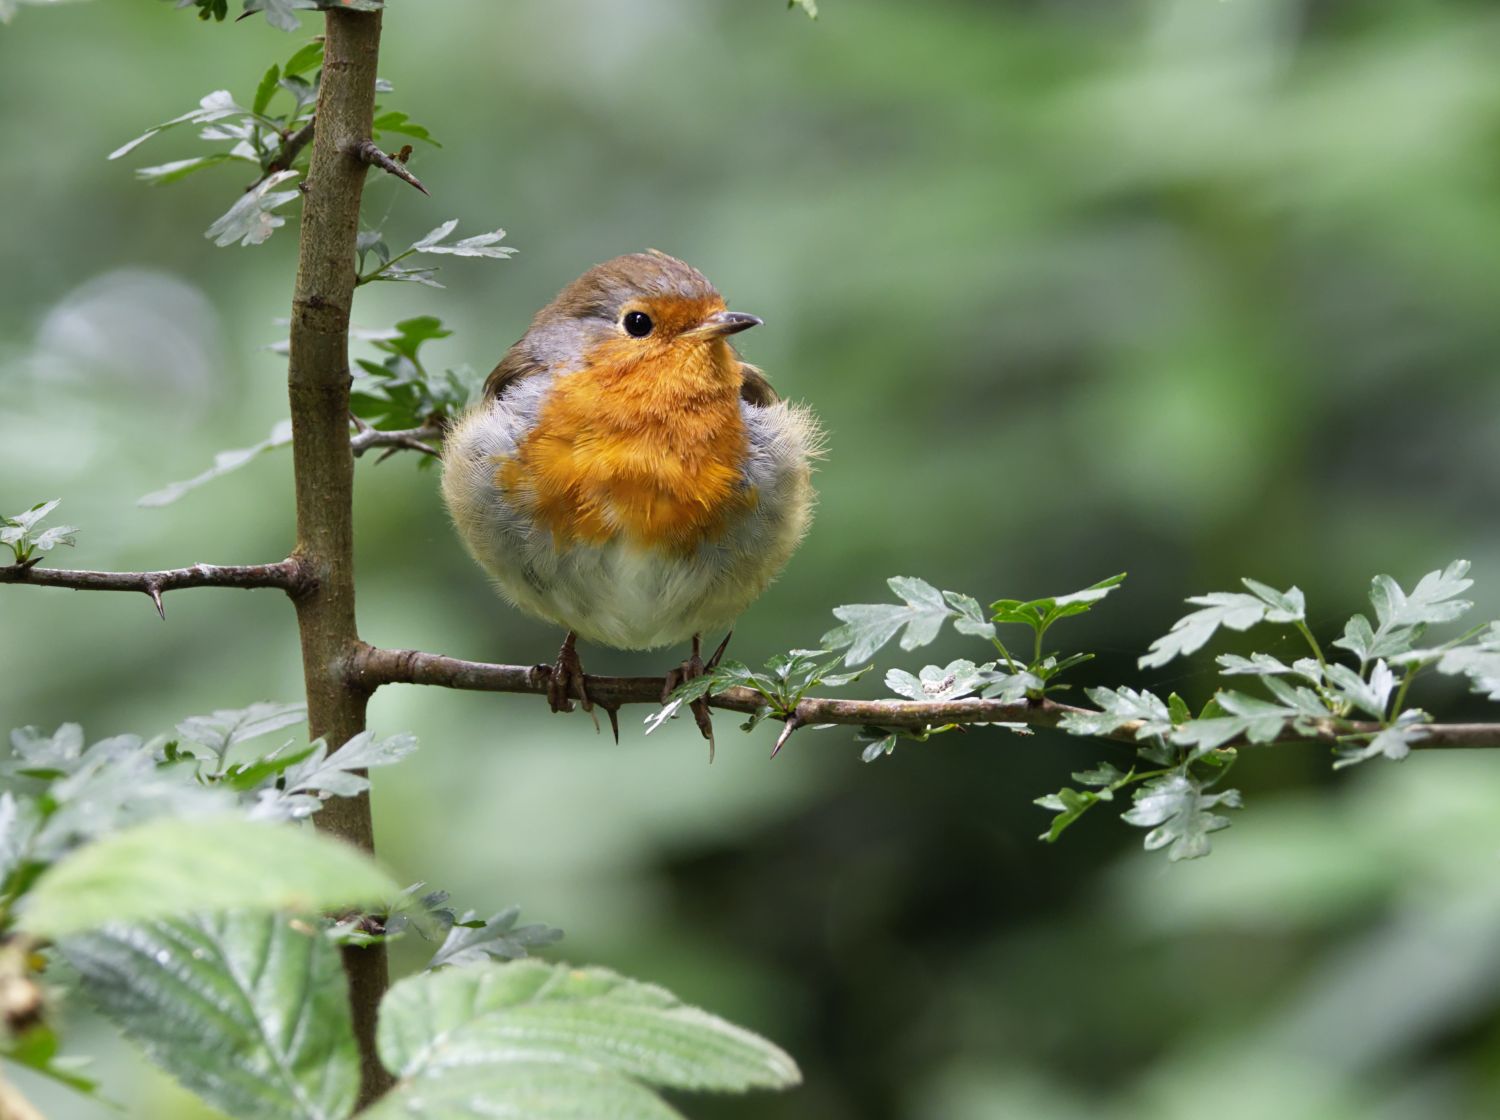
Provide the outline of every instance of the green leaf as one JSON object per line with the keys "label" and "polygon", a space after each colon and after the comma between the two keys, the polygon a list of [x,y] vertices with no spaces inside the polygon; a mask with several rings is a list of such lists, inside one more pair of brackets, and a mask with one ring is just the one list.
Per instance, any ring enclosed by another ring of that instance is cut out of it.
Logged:
{"label": "green leaf", "polygon": [[1067,712],[1059,723],[1059,728],[1071,734],[1087,736],[1107,736],[1131,721],[1142,721],[1135,738],[1140,739],[1170,734],[1173,730],[1174,720],[1167,704],[1148,690],[1135,691],[1127,687],[1115,688],[1086,688],[1086,696],[1100,708],[1100,712]]}
{"label": "green leaf", "polygon": [[318,739],[306,754],[289,765],[277,768],[280,777],[275,788],[264,789],[253,814],[259,820],[298,819],[316,811],[328,797],[352,797],[370,788],[370,780],[359,771],[395,764],[417,748],[416,736],[402,733],[379,739],[368,730],[355,735],[330,755],[325,740]]}
{"label": "green leaf", "polygon": [[228,90],[217,90],[206,95],[200,100],[199,108],[157,125],[113,151],[107,158],[113,160],[122,157],[160,132],[186,124],[203,124],[231,117],[247,115],[247,110],[237,104]]}
{"label": "green leaf", "polygon": [[1343,664],[1331,664],[1327,666],[1328,682],[1346,702],[1370,715],[1377,720],[1384,720],[1388,704],[1396,683],[1392,672],[1384,660],[1377,660],[1371,669],[1368,681],[1358,673]]}
{"label": "green leaf", "polygon": [[956,615],[942,593],[921,579],[910,577],[893,577],[886,582],[892,591],[903,600],[903,605],[875,604],[856,604],[837,607],[833,613],[844,625],[831,630],[822,637],[821,644],[831,650],[846,649],[844,664],[851,666],[867,660],[904,628],[900,643],[901,648],[908,651],[933,642],[945,620]]}
{"label": "green leaf", "polygon": [[306,719],[306,705],[300,702],[286,703],[260,702],[239,710],[217,710],[208,716],[189,717],[178,723],[175,730],[180,738],[206,748],[221,765],[231,749],[278,730],[304,723]]}
{"label": "green leaf", "polygon": [[316,39],[299,48],[283,66],[283,76],[288,77],[295,77],[315,70],[321,67],[324,53],[324,45],[321,39]]}
{"label": "green leaf", "polygon": [[264,114],[272,98],[279,86],[281,72],[278,65],[273,64],[264,74],[257,88],[252,104],[252,112],[258,115]]}
{"label": "green leaf", "polygon": [[1275,677],[1266,678],[1268,686],[1281,686],[1287,690],[1278,697],[1283,704],[1275,704],[1232,690],[1221,691],[1214,697],[1226,715],[1200,718],[1177,727],[1171,736],[1173,743],[1191,748],[1194,756],[1199,756],[1241,736],[1253,743],[1270,743],[1278,738],[1289,723],[1300,733],[1309,734],[1314,730],[1313,721],[1331,715],[1319,698],[1305,689],[1291,689]]}
{"label": "green leaf", "polygon": [[994,639],[996,635],[995,625],[984,613],[978,602],[971,596],[946,590],[943,594],[946,601],[957,613],[952,626],[958,633],[990,639]]}
{"label": "green leaf", "polygon": [[221,248],[237,243],[246,246],[263,243],[278,228],[285,224],[285,218],[273,212],[278,208],[300,197],[299,190],[277,191],[273,189],[298,175],[297,170],[287,169],[272,174],[239,197],[230,209],[213,222],[204,235]]}
{"label": "green leaf", "polygon": [[221,451],[215,455],[213,466],[193,478],[172,483],[139,499],[136,504],[147,507],[160,507],[176,501],[192,490],[244,466],[264,452],[291,444],[292,429],[290,420],[282,420],[275,425],[266,439],[248,448]]}
{"label": "green leaf", "polygon": [[427,128],[409,119],[406,113],[399,111],[387,111],[377,114],[372,123],[372,130],[377,138],[382,133],[394,133],[411,137],[428,143],[438,148],[443,147],[431,135]]}
{"label": "green leaf", "polygon": [[152,1061],[215,1107],[233,1116],[263,1120],[344,1120],[353,1109],[359,1084],[358,1056],[351,1026],[346,983],[336,947],[315,928],[285,915],[236,913],[135,925],[112,923],[97,932],[70,937],[59,943],[63,955],[80,973],[85,996],[146,1051]]}
{"label": "green leaf", "polygon": [[507,233],[502,229],[466,238],[451,244],[442,243],[457,226],[459,220],[453,219],[434,229],[410,246],[410,251],[421,253],[504,259],[513,256],[518,250],[500,244]]}
{"label": "green leaf", "polygon": [[1168,859],[1174,861],[1207,855],[1211,849],[1209,834],[1229,826],[1228,818],[1213,812],[1215,808],[1240,808],[1241,797],[1237,789],[1208,794],[1206,787],[1189,774],[1179,772],[1147,780],[1134,794],[1134,807],[1121,815],[1128,824],[1151,829],[1144,841],[1145,850],[1167,849]]}
{"label": "green leaf", "polygon": [[1065,787],[1056,793],[1037,798],[1033,803],[1056,814],[1050,823],[1048,831],[1039,835],[1038,839],[1054,844],[1066,829],[1092,807],[1102,801],[1112,800],[1114,789],[1108,787],[1096,792]]}
{"label": "green leaf", "polygon": [[1188,598],[1187,602],[1204,608],[1178,619],[1169,633],[1153,642],[1148,653],[1137,660],[1140,668],[1161,667],[1176,657],[1191,654],[1203,646],[1220,627],[1243,631],[1260,622],[1287,623],[1301,621],[1304,616],[1303,594],[1295,587],[1286,592],[1280,592],[1251,580],[1243,580],[1253,594],[1218,592]]}
{"label": "green leaf", "polygon": [[520,907],[512,906],[482,922],[477,921],[477,912],[468,911],[456,920],[442,945],[425,966],[429,969],[474,964],[491,959],[514,960],[527,957],[530,950],[559,941],[564,936],[562,930],[540,924],[515,926],[520,914]]}
{"label": "green leaf", "polygon": [[1455,560],[1445,570],[1426,573],[1409,595],[1388,575],[1375,576],[1369,595],[1381,628],[1418,626],[1453,621],[1468,611],[1473,603],[1454,598],[1473,585],[1473,580],[1464,578],[1470,566],[1467,560]]}
{"label": "green leaf", "polygon": [[970,695],[990,679],[994,663],[977,666],[970,660],[956,660],[945,666],[930,665],[923,668],[918,677],[899,669],[889,670],[885,678],[886,687],[899,695],[913,700],[935,702],[957,699]]}
{"label": "green leaf", "polygon": [[994,621],[1026,624],[1039,634],[1043,633],[1054,623],[1063,618],[1087,612],[1097,602],[1103,599],[1126,578],[1126,573],[1119,573],[1080,591],[1060,596],[1045,597],[1029,601],[1010,599],[998,600],[991,605]]}
{"label": "green leaf", "polygon": [[788,9],[800,8],[805,11],[809,18],[816,20],[819,14],[817,0],[788,0]]}
{"label": "green leaf", "polygon": [[[88,1065],[88,1058],[59,1057],[59,1042],[54,1031],[44,1023],[39,1023],[8,1039],[0,1040],[0,1056],[87,1096],[97,1096],[99,1083],[78,1071]],[[11,984],[18,982],[12,978]]]}
{"label": "green leaf", "polygon": [[47,869],[30,892],[20,926],[39,936],[54,937],[100,927],[112,921],[134,922],[184,914],[231,910],[286,910],[307,913],[356,905],[396,896],[401,889],[368,856],[347,844],[303,828],[248,821],[240,816],[221,815],[157,820],[122,830],[75,851]]}
{"label": "green leaf", "polygon": [[1428,719],[1425,713],[1417,709],[1410,709],[1402,713],[1395,723],[1377,733],[1364,744],[1341,744],[1336,750],[1338,757],[1334,763],[1334,769],[1340,769],[1382,756],[1392,761],[1403,761],[1409,754],[1413,745],[1426,736]]}
{"label": "green leaf", "polygon": [[682,1114],[640,1084],[609,1072],[542,1059],[508,1061],[500,1072],[489,1065],[448,1070],[442,1077],[400,1082],[392,1091],[358,1115],[358,1120],[573,1120],[682,1120]]}
{"label": "green leaf", "polygon": [[[198,171],[222,164],[231,160],[242,158],[228,152],[217,152],[209,155],[169,162],[161,165],[139,168],[134,172],[137,178],[155,185],[164,185],[179,181]],[[243,162],[254,163],[255,161],[244,158]]]}
{"label": "green leaf", "polygon": [[1315,658],[1301,658],[1289,666],[1267,654],[1253,653],[1249,659],[1233,654],[1224,654],[1217,657],[1216,661],[1224,675],[1287,676],[1297,676],[1315,685],[1323,683],[1323,670]]}
{"label": "green leaf", "polygon": [[592,1073],[610,1071],[622,1078],[677,1089],[740,1091],[755,1088],[785,1088],[801,1081],[795,1062],[772,1043],[701,1010],[681,1003],[667,991],[596,968],[578,969],[528,960],[505,964],[481,964],[424,973],[396,983],[382,1002],[377,1041],[381,1059],[417,1096],[460,1071],[490,1074],[482,1083],[503,1096],[512,1066],[544,1061]]}

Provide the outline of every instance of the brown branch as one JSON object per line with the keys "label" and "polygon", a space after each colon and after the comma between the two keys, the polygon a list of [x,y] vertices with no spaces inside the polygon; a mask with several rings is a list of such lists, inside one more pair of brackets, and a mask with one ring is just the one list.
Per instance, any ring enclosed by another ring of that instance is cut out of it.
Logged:
{"label": "brown branch", "polygon": [[351,451],[356,458],[372,448],[381,447],[390,449],[377,461],[382,461],[397,450],[414,450],[436,458],[440,453],[425,441],[442,439],[445,429],[441,424],[429,423],[417,428],[397,430],[383,430],[375,428],[362,420],[353,418],[357,430],[350,440]]}
{"label": "brown branch", "polygon": [[246,188],[246,192],[253,190],[276,172],[290,168],[293,162],[304,147],[313,139],[315,132],[315,116],[296,132],[284,137],[281,145],[266,166],[265,172]]}
{"label": "brown branch", "polygon": [[309,579],[295,559],[290,558],[273,564],[227,566],[200,564],[185,568],[158,571],[118,572],[55,569],[26,565],[0,566],[0,583],[26,584],[89,591],[119,591],[144,593],[151,598],[160,616],[165,617],[161,596],[168,591],[196,587],[220,587],[249,589],[272,588],[281,590],[294,597],[308,590]]}
{"label": "brown branch", "polygon": [[414,187],[424,194],[430,197],[430,193],[420,181],[406,168],[405,164],[383,151],[373,140],[366,138],[360,142],[354,150],[356,155],[366,164],[382,169]]}
{"label": "brown branch", "polygon": [[[350,309],[356,280],[356,243],[366,166],[359,152],[371,132],[381,28],[380,13],[329,8],[325,13],[325,47],[309,173],[306,181],[289,344],[288,386],[293,435],[297,544],[294,553],[317,579],[314,590],[296,599],[310,734],[338,746],[364,729],[368,693],[347,681],[340,667],[358,639],[356,630],[352,510],[354,465],[349,432],[350,375],[348,349]],[[344,948],[343,961],[361,1064],[360,1107],[377,1098],[392,1082],[376,1055],[375,1028],[378,1004],[389,984],[385,948],[378,946]],[[367,794],[331,800],[314,818],[319,828],[368,850],[374,850],[373,824]]]}
{"label": "brown branch", "polygon": [[[1066,715],[1089,711],[1050,700],[1011,702],[973,698],[936,702],[901,700],[853,700],[812,697],[801,700],[787,722],[795,727],[829,724],[883,727],[916,731],[950,724],[965,725],[1012,723],[1055,729]],[[369,691],[386,684],[402,683],[505,693],[546,694],[550,666],[515,666],[466,661],[426,652],[377,648],[360,643],[348,663],[350,678]],[[595,703],[610,709],[629,703],[660,704],[664,678],[585,677],[587,692]],[[1412,744],[1417,749],[1500,748],[1500,724],[1435,724],[1427,726],[1424,738]],[[758,692],[736,686],[709,698],[710,707],[741,713],[754,713],[767,702]],[[1372,734],[1380,729],[1376,723],[1346,723],[1336,730],[1331,722],[1320,726],[1312,740],[1333,745],[1341,734]],[[1140,724],[1133,721],[1100,738],[1135,743]],[[1284,742],[1308,742],[1307,737]]]}

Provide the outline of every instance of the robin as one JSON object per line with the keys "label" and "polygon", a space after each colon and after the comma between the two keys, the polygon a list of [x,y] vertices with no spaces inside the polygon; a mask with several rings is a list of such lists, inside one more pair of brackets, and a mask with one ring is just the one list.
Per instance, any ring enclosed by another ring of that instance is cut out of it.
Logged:
{"label": "robin", "polygon": [[[763,321],[731,310],[705,276],[684,262],[654,250],[617,257],[585,272],[543,308],[489,376],[481,399],[458,420],[444,442],[442,491],[460,537],[508,602],[568,630],[547,685],[552,711],[571,710],[570,695],[592,711],[575,643],[579,638],[620,649],[646,650],[691,639],[691,656],[668,675],[668,688],[715,665],[725,646],[703,663],[700,635],[730,625],[779,573],[807,530],[814,498],[809,473],[822,436],[810,411],[781,400],[760,370],[740,359],[728,338]],[[697,701],[693,715],[712,746],[706,703]]]}

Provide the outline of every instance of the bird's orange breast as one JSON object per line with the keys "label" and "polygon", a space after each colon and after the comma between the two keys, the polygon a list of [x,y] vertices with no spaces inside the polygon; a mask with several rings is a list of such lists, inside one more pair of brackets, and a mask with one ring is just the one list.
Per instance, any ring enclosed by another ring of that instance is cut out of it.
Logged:
{"label": "bird's orange breast", "polygon": [[551,532],[557,544],[602,544],[615,539],[683,554],[720,535],[731,517],[755,504],[754,492],[746,488],[742,471],[749,446],[738,403],[741,375],[738,362],[722,339],[703,343],[676,341],[645,355],[625,342],[601,344],[581,371],[559,375],[539,411],[537,423],[513,456],[498,463],[495,482],[511,501]]}

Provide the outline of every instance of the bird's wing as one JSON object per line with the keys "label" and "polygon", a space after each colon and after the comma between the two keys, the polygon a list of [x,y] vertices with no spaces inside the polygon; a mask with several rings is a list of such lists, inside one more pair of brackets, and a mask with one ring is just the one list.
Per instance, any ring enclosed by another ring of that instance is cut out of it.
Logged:
{"label": "bird's wing", "polygon": [[484,388],[485,399],[497,399],[503,397],[508,388],[521,379],[539,374],[545,371],[546,367],[537,361],[527,348],[518,343],[509,350],[487,378]]}
{"label": "bird's wing", "polygon": [[778,402],[780,398],[760,369],[742,361],[740,367],[743,378],[740,395],[745,402],[757,407],[767,407]]}

